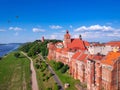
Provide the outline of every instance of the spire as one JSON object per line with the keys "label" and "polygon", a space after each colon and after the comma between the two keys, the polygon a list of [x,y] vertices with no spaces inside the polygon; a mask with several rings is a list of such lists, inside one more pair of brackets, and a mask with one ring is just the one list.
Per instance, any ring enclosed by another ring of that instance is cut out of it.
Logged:
{"label": "spire", "polygon": [[79,39],[82,40],[82,35],[79,35]]}
{"label": "spire", "polygon": [[66,30],[66,34],[70,33],[68,32],[70,31]]}
{"label": "spire", "polygon": [[42,36],[42,42],[44,42],[44,36]]}

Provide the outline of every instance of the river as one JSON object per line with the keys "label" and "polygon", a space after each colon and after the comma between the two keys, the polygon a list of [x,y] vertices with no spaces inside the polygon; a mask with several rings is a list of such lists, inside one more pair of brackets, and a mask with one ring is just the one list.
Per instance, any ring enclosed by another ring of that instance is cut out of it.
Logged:
{"label": "river", "polygon": [[0,46],[0,57],[4,56],[4,55],[9,53],[17,49],[20,45],[21,44],[3,44],[1,45]]}

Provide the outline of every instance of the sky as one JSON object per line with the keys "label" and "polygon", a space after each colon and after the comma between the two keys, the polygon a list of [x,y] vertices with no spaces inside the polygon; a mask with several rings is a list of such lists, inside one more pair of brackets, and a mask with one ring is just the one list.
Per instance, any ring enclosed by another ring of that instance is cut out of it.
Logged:
{"label": "sky", "polygon": [[70,32],[72,38],[78,38],[80,34],[81,35],[82,35],[83,40],[86,40],[90,42],[101,42],[116,41],[120,40],[120,0],[0,0],[0,43],[21,43],[34,41],[39,39],[43,36],[47,39],[59,39],[63,40],[64,39],[64,35],[66,32],[66,30],[69,30],[69,34]]}

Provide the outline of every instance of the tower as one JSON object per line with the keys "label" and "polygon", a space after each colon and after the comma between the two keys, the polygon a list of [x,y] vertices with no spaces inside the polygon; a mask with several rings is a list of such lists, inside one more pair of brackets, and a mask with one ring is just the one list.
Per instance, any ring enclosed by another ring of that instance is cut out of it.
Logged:
{"label": "tower", "polygon": [[63,41],[65,49],[66,48],[68,48],[68,46],[71,42],[71,37],[68,30],[66,30],[66,34],[64,36],[64,41]]}
{"label": "tower", "polygon": [[44,42],[44,36],[42,36],[42,40],[40,41]]}

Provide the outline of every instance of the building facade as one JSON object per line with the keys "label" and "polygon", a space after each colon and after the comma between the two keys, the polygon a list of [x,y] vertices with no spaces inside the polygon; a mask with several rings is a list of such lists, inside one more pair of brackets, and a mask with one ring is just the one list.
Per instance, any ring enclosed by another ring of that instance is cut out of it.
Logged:
{"label": "building facade", "polygon": [[82,40],[82,38],[80,34],[79,38],[71,38],[71,36],[69,33],[69,31],[66,31],[66,33],[64,36],[64,40],[63,42],[53,43],[48,43],[48,50],[49,48],[48,58],[49,60],[53,60],[62,62],[65,64],[69,65],[70,69],[69,70],[70,75],[75,79],[79,79],[82,83],[83,82],[87,84],[87,89],[90,90],[119,90],[120,88],[120,42],[110,42],[103,44],[90,44],[89,42]]}

